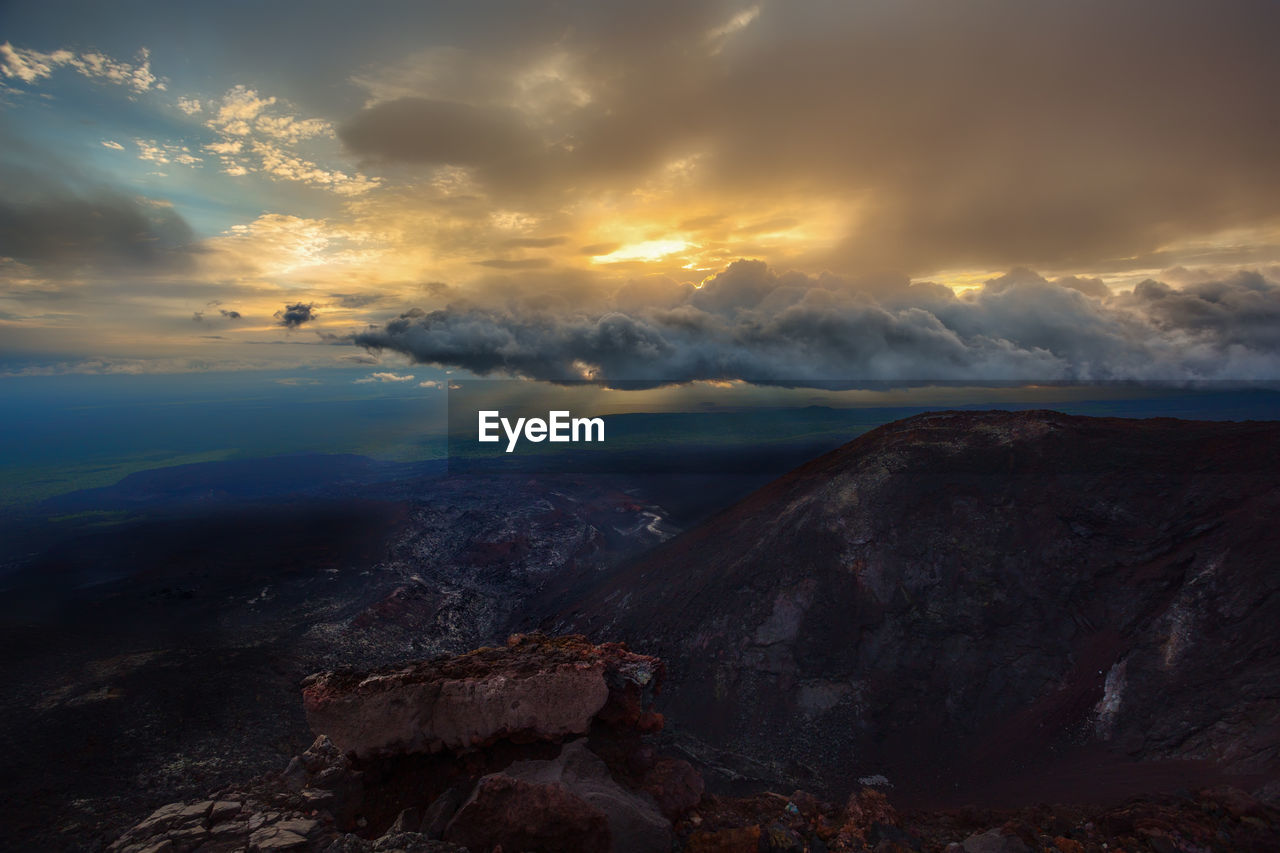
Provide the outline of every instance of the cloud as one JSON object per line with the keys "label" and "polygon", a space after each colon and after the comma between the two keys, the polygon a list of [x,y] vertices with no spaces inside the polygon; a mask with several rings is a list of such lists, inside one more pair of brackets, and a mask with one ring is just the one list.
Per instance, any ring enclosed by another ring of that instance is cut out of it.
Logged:
{"label": "cloud", "polygon": [[242,318],[242,314],[239,311],[233,310],[220,309],[219,313],[224,318],[230,320],[238,320]]}
{"label": "cloud", "polygon": [[[211,115],[204,124],[219,135],[219,141],[203,145],[204,150],[219,156],[224,174],[237,177],[256,172],[275,178],[323,188],[344,196],[358,196],[378,187],[382,181],[358,171],[352,172],[323,166],[296,150],[298,144],[313,138],[333,136],[332,123],[320,118],[305,118],[294,114],[286,102],[244,85],[238,85],[204,106]],[[189,114],[200,111],[200,102],[190,102],[185,107],[181,101],[178,107]]]}
{"label": "cloud", "polygon": [[360,379],[354,380],[354,384],[387,383],[399,383],[412,381],[415,377],[411,374],[399,375],[392,372],[375,372],[368,377]]}
{"label": "cloud", "polygon": [[135,194],[109,183],[83,162],[59,158],[43,145],[35,144],[6,130],[0,130],[0,185],[6,189],[0,199],[0,258],[12,258],[50,272],[67,273],[74,269],[78,275],[113,274],[123,270],[174,271],[191,266],[196,241],[192,229],[168,202]]}
{"label": "cloud", "polygon": [[525,248],[547,248],[562,245],[568,241],[568,238],[563,236],[553,236],[555,237],[532,238],[514,238],[504,241],[503,245],[508,247]]}
{"label": "cloud", "polygon": [[578,249],[579,254],[594,256],[605,255],[609,254],[621,248],[622,244],[617,242],[604,242],[602,243],[596,243],[583,246]]}
{"label": "cloud", "polygon": [[313,304],[300,302],[287,305],[281,310],[276,312],[274,316],[280,324],[288,329],[295,329],[306,323],[315,319],[316,315],[313,309]]}
{"label": "cloud", "polygon": [[0,255],[36,264],[64,267],[89,264],[105,271],[124,266],[155,268],[185,266],[191,257],[184,251],[195,240],[192,231],[183,218],[170,208],[158,207],[109,189],[100,188],[83,195],[60,192],[23,200],[11,198],[0,199]]}
{"label": "cloud", "polygon": [[155,140],[134,139],[139,151],[138,159],[159,164],[176,163],[189,166],[199,165],[202,161],[200,157],[193,155],[188,146],[175,143],[160,143]]}
{"label": "cloud", "polygon": [[[254,141],[249,148],[258,158],[259,170],[272,176],[301,183],[328,188],[339,194],[351,196],[364,194],[379,185],[379,179],[368,177],[358,172],[350,174],[340,170],[324,169],[312,161],[295,155],[271,142]],[[234,173],[230,170],[237,167],[231,167],[226,170],[229,175]],[[244,168],[244,164],[240,163],[238,168]]]}
{"label": "cloud", "polygon": [[213,116],[206,124],[213,129],[225,134],[248,135],[251,131],[251,124],[262,112],[266,108],[275,104],[277,99],[273,97],[260,97],[257,91],[242,85],[238,85],[229,90],[221,99]]}
{"label": "cloud", "polygon": [[146,359],[134,358],[93,357],[67,361],[44,361],[0,370],[0,376],[44,376],[78,374],[101,375],[139,375],[161,373],[178,373],[199,372],[221,369],[262,369],[269,366],[261,363],[235,362],[232,366],[226,363],[215,365],[206,360],[189,358],[167,357]]}
{"label": "cloud", "polygon": [[379,327],[354,334],[350,340],[375,352],[388,349],[425,364],[552,381],[590,378],[607,381],[672,382],[739,379],[750,381],[811,383],[833,381],[930,380],[1280,379],[1280,284],[1251,272],[1179,289],[1153,281],[1114,298],[1072,278],[1053,282],[1025,269],[1015,270],[959,297],[946,288],[889,278],[879,283],[876,296],[854,279],[776,272],[760,262],[739,261],[699,287],[651,282],[644,287],[667,293],[663,299],[636,300],[625,288],[600,310],[543,310],[528,304],[503,307],[456,305],[433,311],[411,310]]}
{"label": "cloud", "polygon": [[1192,283],[1177,290],[1165,283],[1149,279],[1140,283],[1126,302],[1147,316],[1160,328],[1171,334],[1180,333],[1199,339],[1212,339],[1225,345],[1255,352],[1280,352],[1280,295],[1275,284],[1256,272],[1242,271],[1222,280]]}
{"label": "cloud", "polygon": [[[208,239],[202,244],[205,254],[202,270],[211,275],[266,276],[278,281],[290,280],[310,286],[340,287],[351,283],[353,274],[372,284],[385,249],[371,244],[372,237],[366,232],[322,219],[309,219],[283,214],[263,214],[251,222],[235,224],[220,236]],[[360,307],[345,303],[343,307]]]}
{"label": "cloud", "polygon": [[260,116],[256,123],[256,127],[259,132],[276,139],[291,143],[296,143],[300,140],[331,132],[331,125],[326,121],[319,119],[301,119],[291,116]]}
{"label": "cloud", "polygon": [[[1269,0],[1241,0],[1226,11],[1212,3],[1104,2],[1029,4],[1008,0],[955,4],[939,0],[836,4],[817,10],[790,3],[645,4],[647,19],[619,7],[588,17],[546,8],[512,26],[516,35],[418,55],[358,75],[371,101],[337,129],[352,154],[435,169],[467,168],[482,193],[498,204],[555,212],[588,193],[610,202],[646,200],[655,231],[692,221],[715,233],[718,218],[755,210],[759,222],[795,220],[793,238],[808,241],[805,266],[861,273],[894,268],[916,276],[951,269],[1037,268],[1091,270],[1238,227],[1280,223],[1280,160],[1271,152],[1277,114],[1271,81],[1280,78],[1280,55],[1261,34],[1280,29],[1280,6]],[[750,252],[726,220],[721,239],[736,239],[732,252]]]}
{"label": "cloud", "polygon": [[338,136],[354,154],[372,158],[432,164],[493,166],[525,155],[530,148],[537,146],[537,138],[514,111],[455,102],[417,98],[402,98],[369,107],[338,128]]}
{"label": "cloud", "polygon": [[242,140],[236,139],[213,143],[205,144],[204,149],[213,153],[226,156],[240,153],[243,150],[244,144]]}
{"label": "cloud", "polygon": [[139,50],[133,63],[117,60],[97,51],[76,52],[62,49],[46,53],[28,49],[15,48],[7,41],[0,45],[0,72],[7,78],[19,80],[26,84],[32,84],[49,77],[59,68],[68,67],[89,79],[125,86],[138,94],[154,88],[163,90],[166,84],[152,73],[150,66],[150,53],[145,47]]}
{"label": "cloud", "polygon": [[[380,364],[380,359],[376,356],[368,354],[359,354],[355,355],[342,356],[342,360],[357,364],[370,365],[376,365]],[[335,343],[343,343],[346,339],[340,339]]]}
{"label": "cloud", "polygon": [[[471,6],[442,30],[430,4],[396,21],[400,33],[437,32],[432,48],[359,28],[330,28],[281,62],[217,82],[218,58],[192,55],[182,78],[194,88],[157,97],[148,56],[109,62],[86,44],[47,53],[4,44],[0,67],[9,130],[0,130],[0,268],[10,311],[81,353],[97,339],[122,347],[198,346],[197,332],[225,329],[228,355],[246,326],[204,303],[215,295],[259,322],[300,299],[325,315],[311,329],[375,322],[387,346],[456,365],[542,376],[888,375],[1254,375],[1270,369],[1271,285],[1280,278],[1280,161],[1273,152],[1280,55],[1270,43],[1280,12],[1271,0],[1027,4],[1011,0],[930,0],[837,4],[657,0],[644,4],[504,6],[501,27],[470,27]],[[4,154],[4,136],[25,123],[63,163],[38,150]],[[311,334],[278,336],[298,358],[334,359]],[[222,57],[262,55],[253,28],[228,34]],[[388,330],[389,309],[416,305],[425,311]],[[9,346],[47,346],[34,332],[13,331]],[[1256,265],[1261,285],[1228,272]],[[766,259],[772,267],[728,264],[742,256]],[[185,322],[200,304],[204,328]],[[958,298],[944,285],[977,286]],[[204,230],[199,242],[180,212]]]}
{"label": "cloud", "polygon": [[760,15],[760,7],[756,5],[735,14],[726,22],[713,28],[705,37],[710,41],[717,41],[741,31],[751,24]]}
{"label": "cloud", "polygon": [[528,259],[489,259],[474,261],[475,265],[506,270],[522,270],[546,268],[552,264],[548,258],[530,258]]}
{"label": "cloud", "polygon": [[331,295],[333,299],[337,299],[340,305],[347,308],[361,308],[375,303],[379,301],[383,298],[383,294],[371,293],[364,293],[346,294],[336,293]]}

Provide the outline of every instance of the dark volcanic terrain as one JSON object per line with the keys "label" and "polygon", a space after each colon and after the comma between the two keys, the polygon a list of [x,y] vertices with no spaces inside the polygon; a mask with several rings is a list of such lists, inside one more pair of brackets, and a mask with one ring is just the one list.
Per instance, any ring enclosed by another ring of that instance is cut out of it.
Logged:
{"label": "dark volcanic terrain", "polygon": [[[623,641],[648,662],[606,685],[652,699],[660,657],[667,674],[659,714],[626,714],[626,745],[592,735],[591,745],[623,787],[685,792],[661,825],[690,850],[765,850],[765,836],[823,838],[829,849],[870,849],[908,829],[921,851],[1018,825],[1031,846],[1064,832],[1090,850],[1151,830],[1214,850],[1236,850],[1238,838],[1274,839],[1280,799],[1280,527],[1280,424],[1086,418],[1044,411],[927,413],[879,428],[783,476],[681,534],[671,520],[684,525],[741,490],[752,478],[554,475],[455,476],[346,459],[284,458],[265,468],[201,466],[143,475],[46,504],[44,521],[12,540],[0,603],[0,742],[10,770],[0,785],[0,848],[98,850],[165,802],[199,799],[135,828],[139,851],[161,836],[229,832],[239,839],[309,827],[304,850],[351,831],[350,851],[399,825],[403,808],[426,809],[437,788],[469,787],[520,758],[515,787],[569,777],[616,792],[591,758],[566,741],[602,721],[576,705],[605,698],[598,684],[575,686],[601,657],[636,662],[624,648],[542,637],[511,640],[510,655],[484,649],[453,664],[408,662],[501,642],[509,630],[584,631],[600,644]],[[341,810],[328,818],[280,771],[293,755],[318,774],[347,762],[363,774],[365,823]],[[497,668],[476,682],[467,662],[492,658]],[[1074,810],[1020,809],[1041,801],[1089,804]],[[900,827],[879,791],[913,814]],[[487,805],[472,813],[479,827],[504,811]],[[305,720],[298,687],[317,670],[345,671],[307,680]],[[1202,792],[1225,782],[1253,793],[1245,794]],[[714,795],[693,798],[697,772]],[[660,750],[664,772],[645,782]],[[206,799],[220,788],[237,807]],[[994,811],[937,812],[964,804]]]}
{"label": "dark volcanic terrain", "polygon": [[1093,801],[1226,779],[1254,789],[1280,773],[1280,450],[1280,423],[1096,419],[1040,412],[930,413],[888,425],[804,466],[614,574],[550,625],[627,643],[667,661],[670,674],[664,703],[670,742],[703,766],[720,790],[768,784],[846,793],[861,778],[885,776],[906,803]]}
{"label": "dark volcanic terrain", "polygon": [[[379,483],[366,465],[340,461],[327,480],[273,477],[265,494],[233,466],[217,463],[131,477],[117,487],[61,498],[48,509],[88,511],[34,530],[24,541],[34,551],[11,566],[0,601],[0,745],[9,769],[0,785],[0,820],[34,849],[94,849],[157,805],[272,769],[311,742],[296,695],[301,678],[326,667],[384,665],[500,641],[532,603],[560,600],[562,591],[655,544],[674,531],[659,510],[618,479],[577,477],[422,477]],[[323,464],[323,460],[297,458],[265,466],[268,474]]]}

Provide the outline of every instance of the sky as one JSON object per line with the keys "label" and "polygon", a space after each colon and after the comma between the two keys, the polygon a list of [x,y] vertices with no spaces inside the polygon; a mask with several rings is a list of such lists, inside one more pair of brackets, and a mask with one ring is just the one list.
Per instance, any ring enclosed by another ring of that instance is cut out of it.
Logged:
{"label": "sky", "polygon": [[1280,51],[1280,5],[1268,0],[772,2],[165,3],[9,2],[0,11],[0,375],[350,370],[353,383],[437,383],[443,375],[671,381],[1280,379]]}

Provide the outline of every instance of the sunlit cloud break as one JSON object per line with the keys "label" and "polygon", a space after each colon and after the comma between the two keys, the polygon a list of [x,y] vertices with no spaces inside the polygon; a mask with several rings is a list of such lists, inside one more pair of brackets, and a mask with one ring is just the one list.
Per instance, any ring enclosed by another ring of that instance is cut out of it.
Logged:
{"label": "sunlit cloud break", "polygon": [[1280,29],[1280,6],[1270,0],[1043,4],[931,0],[823,5],[726,0],[697,3],[500,3],[502,27],[490,26],[494,11],[407,3],[378,16],[282,0],[268,16],[233,7],[185,6],[177,14],[10,3],[0,53],[0,324],[13,364],[103,361],[157,366],[270,364],[357,369],[336,338],[382,348],[398,376],[406,358],[484,372],[536,377],[817,377],[833,376],[1254,377],[1274,375],[1274,285],[1280,277],[1280,159],[1274,153],[1280,54],[1265,36]]}

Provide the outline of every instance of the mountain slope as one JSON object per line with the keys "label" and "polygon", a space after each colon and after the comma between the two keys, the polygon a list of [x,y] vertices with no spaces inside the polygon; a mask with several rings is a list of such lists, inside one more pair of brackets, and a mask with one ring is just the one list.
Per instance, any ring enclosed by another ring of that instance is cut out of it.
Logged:
{"label": "mountain slope", "polygon": [[1280,768],[1280,565],[1280,424],[1099,419],[1042,412],[938,412],[884,426],[798,469],[612,576],[563,613],[558,623],[665,657],[671,672],[664,705],[680,746],[728,779],[847,789],[859,777],[884,773],[906,795],[929,801],[1113,795],[1234,774],[1237,781],[1263,782]]}

